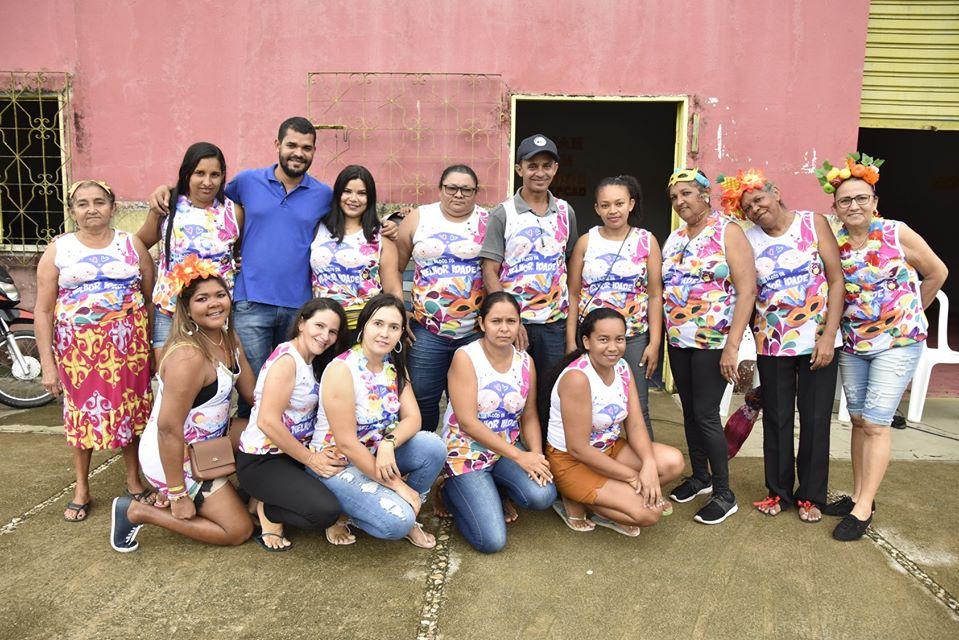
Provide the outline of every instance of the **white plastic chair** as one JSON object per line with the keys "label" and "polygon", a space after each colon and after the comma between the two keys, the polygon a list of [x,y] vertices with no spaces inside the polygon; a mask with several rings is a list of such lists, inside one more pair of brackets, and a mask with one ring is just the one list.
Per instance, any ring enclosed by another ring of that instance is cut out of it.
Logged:
{"label": "white plastic chair", "polygon": [[[756,344],[751,330],[747,327],[744,333],[739,350],[737,363],[747,360],[757,360],[757,355]],[[734,388],[734,384],[727,384],[720,406],[720,415],[725,418],[729,412],[729,408]],[[756,386],[758,378],[758,369],[754,369],[753,386]]]}
{"label": "white plastic chair", "polygon": [[920,422],[922,417],[932,369],[936,364],[959,364],[959,353],[948,346],[948,320],[949,302],[946,294],[941,290],[935,295],[939,303],[938,330],[938,342],[936,348],[930,348],[924,343],[923,351],[913,378],[907,417],[910,422]]}

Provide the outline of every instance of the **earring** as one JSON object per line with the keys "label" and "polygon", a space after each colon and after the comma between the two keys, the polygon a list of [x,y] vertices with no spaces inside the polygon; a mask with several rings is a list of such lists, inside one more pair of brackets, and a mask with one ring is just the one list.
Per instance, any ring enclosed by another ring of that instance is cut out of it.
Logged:
{"label": "earring", "polygon": [[357,334],[356,339],[356,343],[361,345],[363,337],[362,328]]}
{"label": "earring", "polygon": [[224,332],[228,332],[229,330],[229,316],[226,320],[223,328]]}
{"label": "earring", "polygon": [[186,334],[190,336],[193,336],[195,332],[199,332],[199,327],[197,323],[191,318],[190,317],[190,322],[193,326],[193,330],[187,329]]}
{"label": "earring", "polygon": [[396,347],[393,351],[398,354],[402,353],[403,347],[403,342],[402,337],[398,342]]}

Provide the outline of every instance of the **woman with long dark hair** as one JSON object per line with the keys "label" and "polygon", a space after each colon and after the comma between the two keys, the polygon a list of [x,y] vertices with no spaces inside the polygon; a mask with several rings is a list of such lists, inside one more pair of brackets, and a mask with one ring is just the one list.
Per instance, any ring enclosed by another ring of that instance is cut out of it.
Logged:
{"label": "woman with long dark hair", "polygon": [[359,165],[349,165],[339,173],[334,184],[330,213],[320,222],[310,249],[310,261],[313,296],[335,299],[346,311],[349,330],[354,330],[361,310],[368,300],[383,291],[400,294],[402,285],[397,267],[396,245],[381,234],[381,223],[376,210],[377,200],[375,180],[367,168]]}
{"label": "woman with long dark hair", "polygon": [[211,261],[189,257],[173,269],[172,278],[179,285],[169,344],[158,367],[156,400],[139,446],[139,458],[144,475],[160,494],[156,507],[141,504],[127,496],[116,498],[113,505],[111,544],[119,552],[134,551],[139,545],[134,539],[143,524],[152,524],[202,542],[218,545],[238,545],[250,537],[252,528],[247,509],[226,477],[203,480],[194,477],[185,446],[241,432],[246,423],[246,419],[230,419],[231,396],[235,387],[247,401],[252,401],[255,379],[233,328],[229,323],[232,301],[226,284]]}
{"label": "woman with long dark hair", "polygon": [[[631,369],[623,358],[626,347],[626,320],[616,310],[601,306],[587,314],[578,332],[577,349],[563,359],[557,369],[559,373],[551,387],[547,441],[547,456],[557,489],[570,504],[584,505],[593,515],[592,522],[631,537],[639,535],[641,527],[654,525],[664,512],[669,513],[671,506],[664,496],[660,485],[679,477],[684,467],[683,455],[674,447],[652,442],[645,428]],[[573,529],[589,530],[588,522],[570,523],[572,514],[568,510],[564,518]]]}
{"label": "woman with long dark hair", "polygon": [[207,142],[197,142],[187,148],[179,168],[177,182],[169,197],[169,215],[152,208],[136,235],[149,250],[159,243],[160,247],[157,265],[157,278],[153,293],[153,348],[159,357],[169,335],[176,304],[177,285],[172,276],[173,268],[191,254],[213,262],[232,295],[235,270],[234,249],[238,244],[243,222],[243,211],[241,207],[225,197],[226,165],[222,151],[215,145]]}
{"label": "woman with long dark hair", "polygon": [[289,550],[292,545],[284,531],[284,524],[305,528],[325,527],[328,539],[337,532],[335,522],[340,510],[335,496],[313,478],[338,472],[346,464],[337,456],[311,451],[307,446],[315,429],[318,400],[318,380],[333,357],[347,347],[345,312],[338,303],[329,299],[320,298],[309,301],[297,311],[296,320],[290,327],[289,340],[277,346],[260,370],[254,394],[254,405],[247,425],[241,436],[237,460],[237,474],[241,487],[253,498],[262,531],[255,539],[266,551],[277,552]]}
{"label": "woman with long dark hair", "polygon": [[369,301],[360,314],[355,346],[337,357],[325,370],[320,387],[320,405],[310,446],[315,454],[346,458],[347,466],[333,474],[311,472],[336,496],[350,522],[376,538],[395,540],[405,538],[416,546],[429,549],[436,545],[434,537],[423,530],[416,518],[446,458],[446,447],[435,433],[420,431],[420,416],[409,380],[404,342],[407,328],[406,310],[402,300],[391,294],[380,294]]}

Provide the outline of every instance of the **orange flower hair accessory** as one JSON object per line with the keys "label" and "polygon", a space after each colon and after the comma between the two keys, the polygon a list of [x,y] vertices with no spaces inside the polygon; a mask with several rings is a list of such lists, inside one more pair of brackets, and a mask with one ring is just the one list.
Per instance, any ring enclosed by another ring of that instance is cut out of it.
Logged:
{"label": "orange flower hair accessory", "polygon": [[828,161],[824,161],[822,167],[814,172],[817,177],[824,192],[832,195],[844,181],[853,177],[861,179],[873,186],[879,181],[879,168],[884,160],[858,152],[848,154],[845,160],[845,166],[841,168],[834,166]]}
{"label": "orange flower hair accessory", "polygon": [[215,264],[211,261],[207,259],[201,259],[195,254],[190,254],[181,262],[174,266],[171,270],[171,280],[176,284],[177,292],[181,291],[197,278],[219,277],[220,273]]}
{"label": "orange flower hair accessory", "polygon": [[728,216],[740,219],[745,219],[745,215],[741,208],[741,198],[745,192],[757,189],[769,189],[773,184],[767,181],[762,170],[750,168],[746,170],[739,170],[736,176],[726,176],[720,175],[717,179],[717,184],[721,187],[722,193],[721,205]]}

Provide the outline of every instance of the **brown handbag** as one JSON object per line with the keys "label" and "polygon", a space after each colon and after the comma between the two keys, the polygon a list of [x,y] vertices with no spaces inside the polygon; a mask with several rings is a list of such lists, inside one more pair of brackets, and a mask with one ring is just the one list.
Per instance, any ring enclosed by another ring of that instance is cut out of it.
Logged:
{"label": "brown handbag", "polygon": [[191,471],[194,478],[204,481],[228,476],[237,471],[232,443],[229,437],[225,436],[191,443],[188,448],[188,453],[191,465]]}

